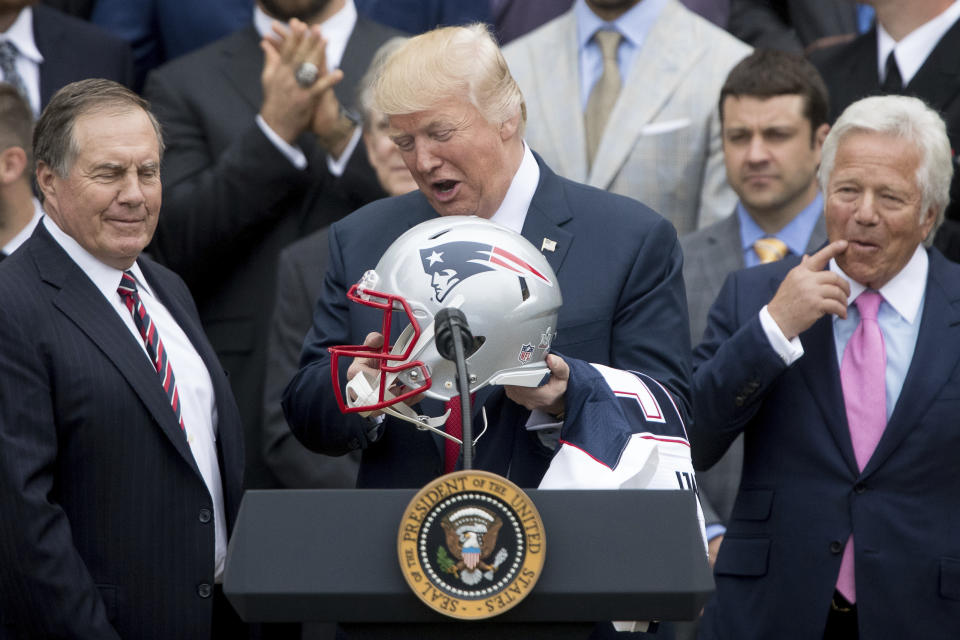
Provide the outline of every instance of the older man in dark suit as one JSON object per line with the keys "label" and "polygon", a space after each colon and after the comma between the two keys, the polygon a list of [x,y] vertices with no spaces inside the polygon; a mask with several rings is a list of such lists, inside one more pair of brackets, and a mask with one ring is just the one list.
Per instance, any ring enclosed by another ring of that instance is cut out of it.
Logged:
{"label": "older man in dark suit", "polygon": [[109,80],[88,80],[69,85],[56,94],[36,125],[36,174],[47,214],[28,242],[0,266],[0,423],[0,609],[0,638],[191,638],[236,637],[244,631],[220,592],[228,535],[242,492],[243,450],[239,416],[226,377],[203,333],[188,289],[176,275],[140,255],[156,228],[161,197],[160,168],[162,145],[159,126],[141,98]]}
{"label": "older man in dark suit", "polygon": [[[151,101],[167,135],[169,147],[164,162],[164,213],[151,251],[186,280],[196,298],[204,327],[230,375],[247,432],[249,485],[270,487],[276,482],[262,462],[259,445],[267,328],[272,307],[277,256],[286,245],[339,218],[380,193],[362,146],[351,152],[361,136],[351,119],[356,87],[378,47],[396,32],[359,17],[350,0],[261,0],[256,6],[252,25],[207,47],[165,65],[148,76],[145,94]],[[290,26],[283,44],[268,46],[272,19],[285,21]],[[301,87],[295,75],[302,65],[319,70],[315,78],[300,75]],[[305,207],[307,193],[314,189],[315,206]]]}
{"label": "older man in dark suit", "polygon": [[960,481],[955,462],[960,451],[955,418],[960,408],[957,392],[960,355],[952,346],[960,340],[960,268],[923,243],[933,235],[949,199],[951,151],[942,119],[919,99],[887,95],[857,101],[841,114],[824,144],[820,178],[830,244],[815,254],[735,272],[729,277],[710,313],[704,340],[695,350],[693,455],[695,467],[709,467],[742,432],[745,452],[741,485],[715,567],[717,590],[700,626],[702,638],[948,638],[960,632],[960,541],[948,513],[957,512]]}
{"label": "older man in dark suit", "polygon": [[[695,344],[702,338],[709,311],[727,275],[736,270],[778,260],[790,254],[799,255],[817,250],[826,240],[822,200],[816,178],[822,144],[827,133],[828,93],[815,67],[798,54],[761,49],[734,66],[721,91],[719,105],[725,163],[728,181],[740,199],[734,213],[720,222],[680,238],[685,258],[683,270],[690,314],[691,340]],[[697,476],[706,519],[712,562],[723,539],[724,523],[729,518],[739,483],[743,449],[739,438],[716,465]]]}
{"label": "older man in dark suit", "polygon": [[[560,178],[523,142],[524,101],[495,42],[481,26],[439,29],[410,40],[389,59],[374,92],[376,108],[388,115],[391,135],[420,189],[413,193],[372,203],[331,226],[329,265],[311,330],[305,342],[300,370],[284,394],[284,410],[294,432],[306,446],[332,455],[363,449],[359,486],[418,487],[457,462],[446,458],[442,438],[387,417],[381,428],[355,414],[342,415],[333,393],[328,345],[374,343],[381,339],[367,334],[380,329],[380,320],[371,309],[347,303],[346,290],[376,264],[387,247],[408,228],[437,216],[472,215],[488,218],[524,235],[547,259],[562,286],[564,300],[553,349],[565,355],[643,372],[660,381],[686,415],[688,344],[679,244],[671,224],[638,202]],[[545,447],[535,466],[505,454],[496,461],[496,472],[506,472],[524,486],[536,485],[552,453]],[[444,413],[436,401],[423,400],[419,411],[431,416]],[[562,416],[550,418],[547,408],[544,423],[562,421]],[[506,421],[506,415],[490,412],[491,419]],[[441,66],[442,72],[423,73]]]}

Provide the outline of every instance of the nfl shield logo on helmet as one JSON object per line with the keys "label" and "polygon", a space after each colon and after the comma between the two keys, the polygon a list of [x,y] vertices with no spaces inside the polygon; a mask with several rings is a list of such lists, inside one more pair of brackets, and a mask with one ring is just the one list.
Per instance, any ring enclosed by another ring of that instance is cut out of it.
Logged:
{"label": "nfl shield logo on helmet", "polygon": [[533,355],[534,351],[533,345],[529,344],[523,344],[518,355],[518,360],[522,363],[526,363],[530,361]]}

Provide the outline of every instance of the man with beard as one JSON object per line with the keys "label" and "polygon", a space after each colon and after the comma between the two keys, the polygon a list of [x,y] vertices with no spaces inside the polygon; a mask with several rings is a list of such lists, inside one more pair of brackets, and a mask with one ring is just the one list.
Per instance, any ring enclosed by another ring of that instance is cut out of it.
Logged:
{"label": "man with beard", "polygon": [[[352,0],[258,0],[250,27],[162,67],[148,76],[145,91],[163,125],[168,144],[164,162],[164,215],[151,248],[157,257],[185,278],[197,301],[202,322],[230,378],[241,409],[248,445],[248,483],[255,488],[275,484],[258,453],[266,340],[279,252],[293,241],[332,222],[379,192],[349,110],[354,105],[354,88],[380,45],[395,32],[358,17]],[[285,21],[286,38],[270,40],[271,20]],[[312,207],[303,206],[309,188],[320,192]]]}

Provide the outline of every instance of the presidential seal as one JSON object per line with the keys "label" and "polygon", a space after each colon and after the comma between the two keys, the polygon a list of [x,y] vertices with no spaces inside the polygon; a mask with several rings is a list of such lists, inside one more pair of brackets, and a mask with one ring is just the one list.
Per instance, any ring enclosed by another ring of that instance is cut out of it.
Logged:
{"label": "presidential seal", "polygon": [[402,573],[414,593],[429,607],[446,616],[465,620],[491,618],[515,606],[531,591],[541,573],[545,555],[545,539],[542,521],[534,504],[522,490],[503,477],[485,471],[465,470],[442,476],[426,486],[415,495],[405,510],[398,537],[398,555]]}

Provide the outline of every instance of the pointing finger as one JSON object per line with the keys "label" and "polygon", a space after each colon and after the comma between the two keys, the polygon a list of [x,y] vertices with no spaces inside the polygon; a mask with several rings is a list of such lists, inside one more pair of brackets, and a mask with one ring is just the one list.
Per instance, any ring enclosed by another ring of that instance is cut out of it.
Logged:
{"label": "pointing finger", "polygon": [[846,240],[837,240],[829,244],[803,262],[810,270],[819,271],[825,269],[831,259],[836,257],[843,253],[846,249],[848,244]]}

